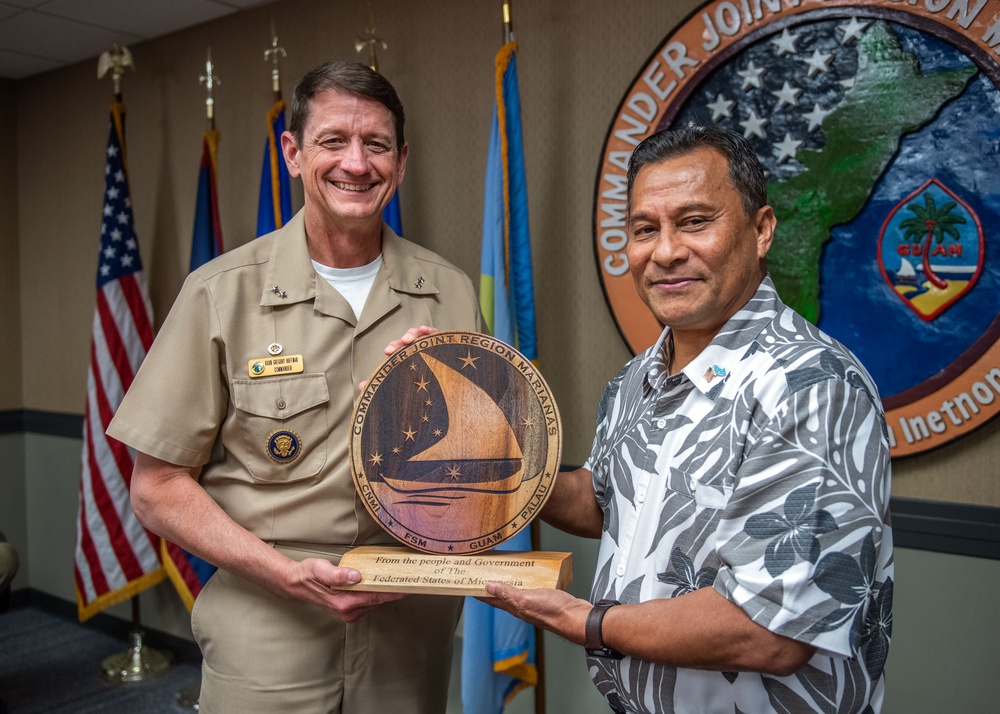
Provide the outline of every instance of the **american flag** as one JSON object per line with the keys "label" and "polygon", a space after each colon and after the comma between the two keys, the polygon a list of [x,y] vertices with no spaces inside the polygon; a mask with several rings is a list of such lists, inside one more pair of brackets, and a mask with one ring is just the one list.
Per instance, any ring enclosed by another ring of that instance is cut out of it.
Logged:
{"label": "american flag", "polygon": [[129,492],[135,452],[104,433],[153,341],[152,310],[143,274],[134,225],[125,159],[124,125],[125,107],[120,101],[112,103],[109,136],[106,153],[105,184],[100,247],[84,427],[81,490],[74,572],[80,621],[161,581],[165,575],[158,554],[159,538],[142,527],[131,510]]}

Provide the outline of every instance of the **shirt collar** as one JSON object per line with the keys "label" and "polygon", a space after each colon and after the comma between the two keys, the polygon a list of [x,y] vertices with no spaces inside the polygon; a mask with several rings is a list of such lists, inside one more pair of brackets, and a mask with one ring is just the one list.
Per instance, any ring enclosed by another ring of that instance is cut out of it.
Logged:
{"label": "shirt collar", "polygon": [[[700,391],[713,399],[721,390],[721,386],[738,366],[747,350],[783,306],[768,274],[762,281],[753,297],[726,322],[707,347],[680,371]],[[669,326],[662,332],[656,344],[647,352],[645,368],[645,381],[650,389],[662,390],[669,379],[667,366],[672,343]]]}
{"label": "shirt collar", "polygon": [[[278,233],[273,243],[262,289],[260,304],[264,306],[275,306],[316,299],[318,291],[317,281],[322,279],[312,267],[304,226],[304,211],[300,210]],[[383,265],[379,275],[383,275],[391,291],[418,295],[439,293],[431,276],[426,273],[421,262],[416,260],[410,244],[398,236],[384,223],[382,229],[382,249]]]}
{"label": "shirt collar", "polygon": [[280,229],[273,242],[262,286],[260,305],[265,306],[285,305],[312,299],[316,297],[316,273],[312,266],[307,244],[304,226],[304,211],[300,210],[287,224]]}

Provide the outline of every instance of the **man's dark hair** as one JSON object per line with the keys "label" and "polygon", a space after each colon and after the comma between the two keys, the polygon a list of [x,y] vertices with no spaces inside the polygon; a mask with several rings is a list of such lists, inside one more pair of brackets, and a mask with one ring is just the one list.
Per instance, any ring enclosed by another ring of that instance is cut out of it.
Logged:
{"label": "man's dark hair", "polygon": [[404,143],[404,130],[405,116],[402,104],[394,88],[383,76],[364,64],[341,61],[332,61],[316,67],[305,75],[296,87],[293,94],[289,130],[295,138],[296,144],[301,148],[304,127],[310,115],[312,98],[318,93],[329,90],[335,90],[362,97],[376,102],[387,108],[393,116],[395,128],[396,150],[400,151]]}
{"label": "man's dark hair", "polygon": [[645,165],[657,163],[690,153],[701,148],[709,148],[717,151],[727,159],[730,180],[740,195],[744,210],[748,216],[752,216],[767,203],[767,184],[763,167],[748,141],[737,133],[716,127],[690,124],[674,129],[665,130],[652,135],[641,142],[631,154],[627,175],[627,212],[631,214],[633,188],[636,176]]}

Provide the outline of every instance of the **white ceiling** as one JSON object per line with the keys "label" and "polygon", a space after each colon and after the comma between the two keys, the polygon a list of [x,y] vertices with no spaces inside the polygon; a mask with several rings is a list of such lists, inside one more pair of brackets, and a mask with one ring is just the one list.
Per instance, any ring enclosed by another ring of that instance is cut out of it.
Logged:
{"label": "white ceiling", "polygon": [[95,59],[115,42],[130,45],[268,2],[273,0],[0,0],[0,78],[19,79],[91,58]]}

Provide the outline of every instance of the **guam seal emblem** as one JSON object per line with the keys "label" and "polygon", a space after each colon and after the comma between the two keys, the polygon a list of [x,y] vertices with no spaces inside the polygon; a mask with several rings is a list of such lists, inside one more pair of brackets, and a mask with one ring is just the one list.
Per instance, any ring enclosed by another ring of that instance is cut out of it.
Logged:
{"label": "guam seal emblem", "polygon": [[702,4],[664,40],[630,86],[614,117],[605,142],[595,195],[595,251],[604,291],[623,337],[635,353],[653,344],[661,329],[634,291],[626,257],[625,194],[627,161],[636,144],[656,131],[690,122],[719,125],[739,133],[753,145],[767,172],[769,200],[779,220],[767,267],[783,300],[857,354],[875,379],[885,406],[892,456],[918,453],[944,444],[982,425],[1000,411],[1000,19],[990,0],[718,0]]}
{"label": "guam seal emblem", "polygon": [[[906,305],[925,321],[932,321],[973,288],[983,268],[985,238],[978,217],[963,200],[934,177],[896,205],[888,216],[879,237],[879,263],[883,277]],[[897,268],[885,263],[899,260]]]}

